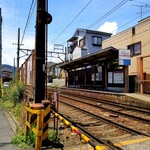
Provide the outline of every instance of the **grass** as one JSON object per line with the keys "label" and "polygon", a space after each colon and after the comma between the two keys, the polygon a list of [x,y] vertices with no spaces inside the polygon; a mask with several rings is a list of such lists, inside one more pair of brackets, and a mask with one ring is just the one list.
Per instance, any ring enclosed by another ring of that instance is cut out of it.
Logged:
{"label": "grass", "polygon": [[34,145],[35,141],[35,135],[31,132],[29,133],[29,137],[26,141],[26,137],[24,132],[18,132],[12,139],[12,143],[16,145],[21,148],[28,148]]}
{"label": "grass", "polygon": [[[4,109],[10,111],[17,121],[22,130],[17,132],[15,136],[12,139],[13,144],[14,144],[21,148],[28,148],[32,146],[35,142],[36,137],[34,133],[31,130],[28,137],[26,141],[25,130],[25,122],[26,118],[25,116],[26,112],[24,108],[25,108],[25,105],[22,99],[23,99],[24,86],[23,83],[20,83],[16,80],[14,80],[9,87],[5,89],[4,94],[0,100],[0,104],[3,108]],[[51,129],[49,132],[48,138],[51,144],[52,143],[57,143],[58,141],[57,136],[55,131]]]}

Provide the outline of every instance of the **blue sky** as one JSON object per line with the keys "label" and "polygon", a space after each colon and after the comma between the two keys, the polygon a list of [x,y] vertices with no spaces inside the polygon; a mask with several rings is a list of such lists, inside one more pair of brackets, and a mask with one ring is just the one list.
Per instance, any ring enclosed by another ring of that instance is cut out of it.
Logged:
{"label": "blue sky", "polygon": [[[115,34],[129,28],[137,23],[141,18],[140,12],[141,8],[140,6],[149,6],[147,7],[142,7],[142,13],[143,11],[142,19],[150,15],[150,0],[129,0],[123,5],[115,11],[103,19],[102,20],[102,16],[103,16],[116,6],[124,0],[121,0],[79,0],[48,0],[49,12],[53,18],[52,23],[48,27],[48,39],[49,51],[53,51],[53,44],[61,44],[63,43],[66,47],[66,42],[73,34],[77,28],[86,28],[93,24],[96,20],[101,19],[101,21],[99,21],[93,26],[89,29],[95,30],[99,30],[109,32],[116,30]],[[13,65],[16,57],[17,46],[11,43],[17,43],[17,31],[19,27],[21,31],[21,40],[23,34],[29,11],[32,0],[0,0],[0,6],[2,9],[2,15],[3,19],[2,28],[2,64],[8,64]],[[24,45],[20,48],[29,49],[34,49],[35,41],[35,27],[36,5],[33,10],[33,14],[31,18],[27,29],[25,35],[23,42]],[[22,64],[26,58],[21,58],[21,62]],[[89,2],[89,5],[81,12],[81,11]],[[58,62],[58,59],[54,59],[54,61]],[[65,27],[67,29],[64,31]],[[78,15],[80,11],[81,13]]]}

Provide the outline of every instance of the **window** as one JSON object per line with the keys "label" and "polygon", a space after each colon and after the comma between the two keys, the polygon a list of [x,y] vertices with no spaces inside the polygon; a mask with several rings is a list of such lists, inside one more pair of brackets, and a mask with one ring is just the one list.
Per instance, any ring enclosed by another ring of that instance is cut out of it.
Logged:
{"label": "window", "polygon": [[135,35],[135,27],[133,27],[132,30],[132,36]]}
{"label": "window", "polygon": [[85,41],[85,37],[83,37],[79,42],[79,46],[81,47],[85,45],[86,44]]}
{"label": "window", "polygon": [[128,49],[130,49],[130,53],[132,57],[133,56],[141,54],[141,42],[139,42],[128,46]]}
{"label": "window", "polygon": [[102,37],[94,36],[92,36],[92,45],[94,45],[101,46],[102,44]]}

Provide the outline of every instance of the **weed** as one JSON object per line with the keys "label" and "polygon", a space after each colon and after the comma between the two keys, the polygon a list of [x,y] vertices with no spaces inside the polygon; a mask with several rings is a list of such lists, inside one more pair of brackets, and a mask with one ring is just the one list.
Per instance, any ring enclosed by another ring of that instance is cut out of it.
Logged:
{"label": "weed", "polygon": [[18,132],[12,139],[12,143],[16,145],[21,148],[28,148],[34,145],[35,141],[35,136],[33,132],[30,132],[28,137],[27,140],[24,132]]}
{"label": "weed", "polygon": [[54,143],[58,141],[56,132],[54,131],[56,130],[50,129],[52,130],[48,130],[48,138],[51,143]]}

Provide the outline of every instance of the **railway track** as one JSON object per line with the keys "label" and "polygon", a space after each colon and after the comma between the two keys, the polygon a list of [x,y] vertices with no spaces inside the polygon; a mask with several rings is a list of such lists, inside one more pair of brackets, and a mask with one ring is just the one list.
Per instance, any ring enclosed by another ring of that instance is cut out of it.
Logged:
{"label": "railway track", "polygon": [[114,143],[128,139],[136,138],[140,136],[149,137],[150,137],[150,111],[148,110],[135,107],[127,105],[125,105],[113,102],[90,97],[72,92],[67,93],[67,91],[64,92],[60,91],[59,98],[59,113],[60,113],[67,119],[84,132],[98,143],[106,145],[112,149],[121,149],[121,146],[117,147]]}
{"label": "railway track", "polygon": [[126,116],[131,118],[135,118],[137,120],[145,122],[150,123],[150,111],[148,110],[141,109],[130,106],[117,104],[116,103],[108,102],[100,100],[98,100],[93,98],[89,98],[84,96],[80,96],[72,94],[73,95],[67,94],[60,94],[60,98],[64,98],[70,100],[80,102],[85,104],[90,105],[96,108],[98,108],[105,111],[111,112],[117,115],[116,116],[116,117],[121,115],[122,116]]}
{"label": "railway track", "polygon": [[117,110],[115,111],[109,108],[100,108],[99,106],[91,105],[90,103],[86,103],[83,101],[76,100],[76,98],[65,97],[61,95],[60,96],[60,100],[68,104],[70,104],[70,108],[72,104],[72,106],[77,107],[83,110],[85,110],[90,113],[94,114],[101,117],[102,118],[107,119],[109,121],[119,124],[123,126],[130,127],[132,129],[139,131],[139,132],[144,134],[148,136],[150,136],[150,123],[149,119],[143,118],[142,117],[142,121],[140,117],[133,115],[134,116],[127,114],[127,115],[124,113],[119,113],[121,112]]}
{"label": "railway track", "polygon": [[74,125],[84,132],[89,136],[95,141],[99,144],[103,144],[106,145],[112,149],[121,149],[120,147],[116,146],[112,143],[119,143],[120,140],[122,140],[140,135],[144,135],[144,136],[146,135],[140,132],[129,128],[113,122],[94,114],[88,112],[80,108],[64,102],[62,100],[59,105],[60,105],[60,108],[59,113],[60,113]]}

